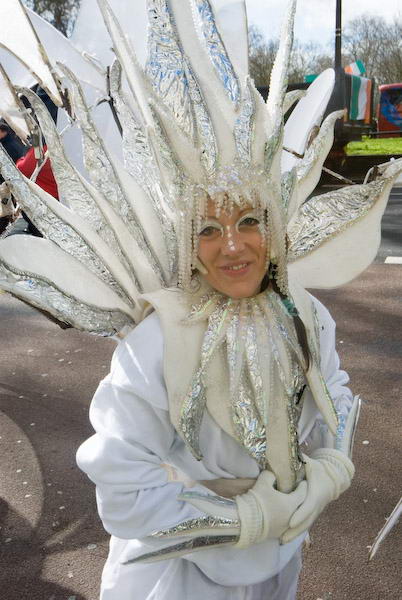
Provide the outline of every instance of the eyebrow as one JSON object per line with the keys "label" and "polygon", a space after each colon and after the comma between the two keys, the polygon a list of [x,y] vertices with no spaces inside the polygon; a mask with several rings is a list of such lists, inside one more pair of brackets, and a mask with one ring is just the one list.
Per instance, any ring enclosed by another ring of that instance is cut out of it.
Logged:
{"label": "eyebrow", "polygon": [[[239,213],[239,218],[240,218],[245,214],[246,214],[255,210],[255,209],[251,207],[252,208],[244,209]],[[215,214],[213,215],[207,215],[206,218],[205,216],[206,220],[217,220],[218,218]]]}

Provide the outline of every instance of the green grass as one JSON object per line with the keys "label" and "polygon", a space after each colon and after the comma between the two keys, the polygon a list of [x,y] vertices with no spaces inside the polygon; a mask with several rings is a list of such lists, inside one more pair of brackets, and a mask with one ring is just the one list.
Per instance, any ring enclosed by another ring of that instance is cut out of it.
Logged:
{"label": "green grass", "polygon": [[378,154],[383,155],[402,154],[402,137],[384,138],[380,138],[376,139],[363,136],[362,141],[358,142],[352,142],[348,143],[345,149],[347,155],[373,155]]}

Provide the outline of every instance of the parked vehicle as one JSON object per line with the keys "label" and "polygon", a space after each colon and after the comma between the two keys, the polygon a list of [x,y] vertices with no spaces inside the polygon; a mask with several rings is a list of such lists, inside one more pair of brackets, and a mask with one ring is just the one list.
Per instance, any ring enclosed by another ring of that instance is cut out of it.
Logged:
{"label": "parked vehicle", "polygon": [[402,83],[393,83],[395,84],[379,85],[380,99],[377,111],[377,127],[378,135],[382,137],[390,137],[402,135]]}

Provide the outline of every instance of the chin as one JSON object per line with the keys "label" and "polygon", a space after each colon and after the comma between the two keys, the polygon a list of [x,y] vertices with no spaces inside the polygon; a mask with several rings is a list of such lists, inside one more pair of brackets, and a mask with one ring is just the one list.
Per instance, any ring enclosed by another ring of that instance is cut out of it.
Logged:
{"label": "chin", "polygon": [[241,299],[253,297],[258,294],[260,289],[260,285],[256,286],[244,285],[239,285],[235,286],[223,286],[216,290],[233,299]]}
{"label": "chin", "polygon": [[245,278],[241,281],[227,281],[226,277],[219,276],[221,275],[211,277],[210,275],[203,276],[204,280],[214,289],[221,294],[234,299],[243,299],[253,297],[260,293],[264,273],[261,277]]}

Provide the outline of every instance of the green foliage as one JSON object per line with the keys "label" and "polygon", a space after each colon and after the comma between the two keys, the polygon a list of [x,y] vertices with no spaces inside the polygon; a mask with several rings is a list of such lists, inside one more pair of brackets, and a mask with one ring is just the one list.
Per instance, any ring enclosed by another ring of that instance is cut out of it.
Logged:
{"label": "green foliage", "polygon": [[371,155],[376,154],[389,155],[402,154],[402,137],[378,138],[376,139],[363,136],[362,141],[358,142],[350,142],[345,149],[347,155]]}

